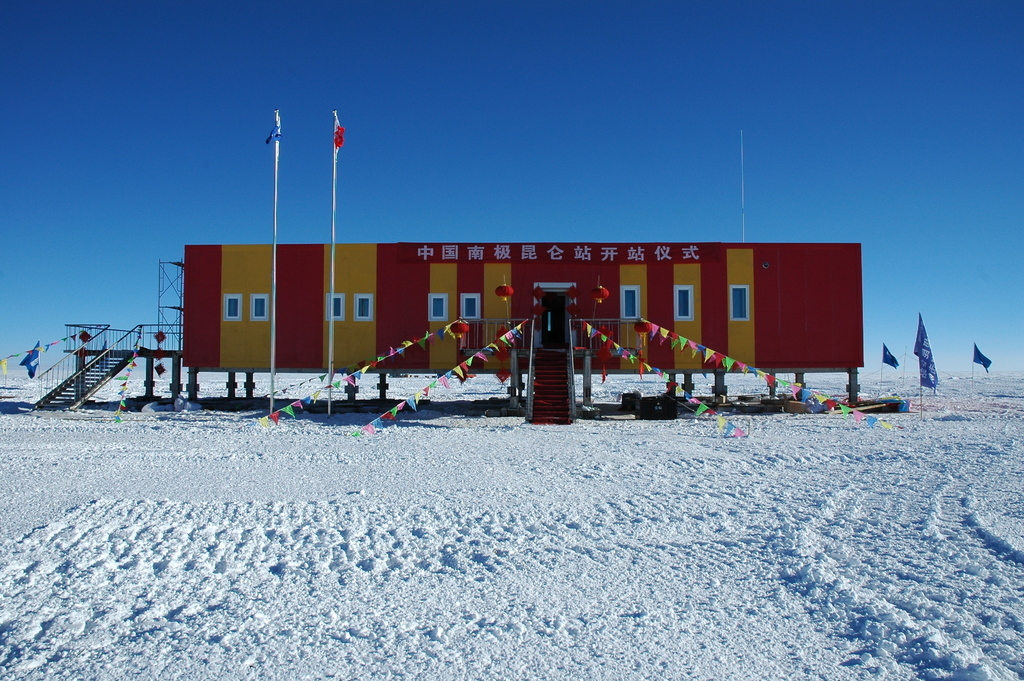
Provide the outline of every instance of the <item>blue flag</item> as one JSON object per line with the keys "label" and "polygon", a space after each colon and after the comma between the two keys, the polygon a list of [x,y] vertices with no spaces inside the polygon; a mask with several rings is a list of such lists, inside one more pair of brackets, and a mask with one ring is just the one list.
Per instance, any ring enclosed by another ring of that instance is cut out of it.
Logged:
{"label": "blue flag", "polygon": [[991,364],[991,360],[982,354],[978,348],[976,344],[974,344],[974,350],[973,363],[979,364],[984,367],[987,374]]}
{"label": "blue flag", "polygon": [[938,384],[938,378],[937,371],[922,317],[919,312],[919,323],[916,342],[915,341],[914,354],[919,358],[920,380],[921,387],[929,387],[935,390]]}
{"label": "blue flag", "polygon": [[276,123],[270,134],[266,140],[266,144],[269,144],[273,141],[281,139],[281,125],[279,112],[275,109],[275,117]]}
{"label": "blue flag", "polygon": [[899,363],[895,356],[894,356],[883,342],[883,349],[882,362],[894,368],[899,368]]}
{"label": "blue flag", "polygon": [[40,341],[37,341],[36,346],[26,356],[20,363],[20,365],[25,366],[28,372],[28,377],[31,379],[35,377],[39,364],[39,358],[41,346]]}

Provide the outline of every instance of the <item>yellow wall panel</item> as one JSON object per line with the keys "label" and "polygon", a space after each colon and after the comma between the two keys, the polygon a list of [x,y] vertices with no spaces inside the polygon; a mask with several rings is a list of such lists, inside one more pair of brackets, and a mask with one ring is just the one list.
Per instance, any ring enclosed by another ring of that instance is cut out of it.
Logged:
{"label": "yellow wall panel", "polygon": [[[647,278],[647,267],[644,263],[635,265],[623,265],[619,267],[620,286],[640,286],[639,307],[641,316],[646,317],[648,313],[647,297],[648,293]],[[635,349],[639,338],[633,328],[634,321],[622,326],[618,342],[624,347]],[[620,364],[621,369],[638,370],[638,365],[626,359],[621,359]],[[621,291],[612,294],[619,295],[619,300],[621,304]],[[622,313],[620,309],[620,317]]]}
{"label": "yellow wall panel", "polygon": [[[334,321],[334,366],[336,371],[364,360],[375,359],[377,354],[376,337],[377,322],[381,313],[377,285],[377,244],[337,244],[335,254],[335,294],[345,294],[344,307],[344,320]],[[374,312],[373,321],[354,321],[355,294],[372,294],[374,298]],[[327,319],[327,301],[326,296],[323,305],[323,330],[324,366],[328,366],[329,323]],[[324,246],[324,290],[330,292],[330,243]]]}
{"label": "yellow wall panel", "polygon": [[[221,294],[221,333],[220,350],[221,366],[237,368],[267,368],[270,364],[270,323],[268,314],[268,321],[250,321],[250,294],[271,294],[272,247],[268,245],[223,245],[222,249]],[[224,321],[223,294],[241,294],[241,321]]]}
{"label": "yellow wall panel", "polygon": [[[673,331],[679,335],[701,344],[701,307],[700,264],[675,264],[673,268],[673,285],[688,285],[693,286],[693,321],[675,321]],[[702,359],[699,354],[695,357],[689,348],[678,349],[675,358],[675,367],[682,369],[699,369],[703,366]],[[673,310],[675,310],[675,301],[673,301]]]}
{"label": "yellow wall panel", "polygon": [[[448,293],[449,319],[445,322],[432,322],[431,331],[455,320],[458,312],[457,264],[430,264],[430,286],[429,293]],[[439,371],[451,369],[462,361],[459,357],[456,340],[446,335],[444,340],[439,339],[429,345],[430,369]],[[424,299],[423,304],[428,302]]]}
{"label": "yellow wall panel", "polygon": [[[511,263],[489,263],[484,265],[484,289],[482,293],[483,301],[482,305],[484,318],[493,319],[507,319],[509,315],[509,307],[511,300],[507,303],[493,293],[497,287],[503,284],[511,285]],[[517,295],[526,295],[528,292],[516,292]]]}
{"label": "yellow wall panel", "polygon": [[744,285],[749,287],[748,307],[749,311],[749,321],[728,321],[729,346],[728,355],[735,359],[751,365],[756,365],[755,348],[755,329],[754,302],[755,296],[753,266],[753,250],[748,248],[729,248],[727,252],[727,286]]}

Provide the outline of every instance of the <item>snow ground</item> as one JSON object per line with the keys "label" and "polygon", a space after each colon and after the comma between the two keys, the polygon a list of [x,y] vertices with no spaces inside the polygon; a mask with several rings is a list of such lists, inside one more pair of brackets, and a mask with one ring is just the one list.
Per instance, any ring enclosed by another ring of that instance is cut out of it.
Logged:
{"label": "snow ground", "polygon": [[[0,376],[0,677],[22,679],[64,678],[771,679],[1021,679],[1024,667],[1024,373],[998,373],[971,380],[944,377],[938,396],[926,398],[926,413],[885,415],[902,430],[873,429],[833,415],[736,416],[749,438],[722,438],[711,419],[579,421],[571,426],[529,426],[517,418],[464,417],[440,390],[431,405],[405,412],[375,436],[348,436],[379,414],[299,415],[267,430],[255,424],[261,413],[174,412],[130,413],[117,425],[109,408],[62,414],[28,413],[34,387],[26,380]],[[622,391],[658,392],[658,380],[616,376],[594,390],[597,400],[613,401]],[[452,400],[501,394],[493,377],[480,377],[450,391]],[[396,401],[423,387],[425,378],[391,379]],[[825,376],[817,387],[842,393],[843,376]],[[730,379],[731,393],[757,392],[757,386]]]}

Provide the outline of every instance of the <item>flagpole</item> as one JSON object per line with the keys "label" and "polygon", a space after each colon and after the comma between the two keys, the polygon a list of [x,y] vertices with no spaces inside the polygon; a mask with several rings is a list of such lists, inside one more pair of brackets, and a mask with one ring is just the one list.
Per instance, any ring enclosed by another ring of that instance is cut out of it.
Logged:
{"label": "flagpole", "polygon": [[744,160],[743,132],[741,129],[740,134],[741,168],[741,242],[745,242],[745,183]]}
{"label": "flagpole", "polygon": [[[335,318],[334,311],[336,255],[336,221],[337,191],[337,171],[338,147],[335,141],[333,147],[332,205],[331,224],[330,282],[330,289],[328,309],[329,327],[328,342],[329,346],[328,351],[328,405],[327,412],[328,416],[332,415],[334,363],[334,342]],[[338,128],[337,110],[333,110],[334,130]]]}
{"label": "flagpole", "polygon": [[273,204],[273,235],[271,285],[270,355],[270,377],[269,408],[271,415],[274,411],[275,380],[276,368],[276,335],[277,301],[277,251],[278,229],[278,188],[280,133],[280,119],[279,110],[275,110],[275,118],[277,135],[274,139],[274,181]]}

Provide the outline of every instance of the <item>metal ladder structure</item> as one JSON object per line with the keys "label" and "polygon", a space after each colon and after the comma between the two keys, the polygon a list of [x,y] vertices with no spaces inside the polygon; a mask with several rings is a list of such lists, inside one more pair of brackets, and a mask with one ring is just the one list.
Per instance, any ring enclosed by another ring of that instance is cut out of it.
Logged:
{"label": "metal ladder structure", "polygon": [[68,336],[68,344],[74,347],[66,349],[69,354],[37,377],[41,395],[35,404],[35,408],[41,410],[54,410],[77,409],[126,367],[136,355],[141,341],[144,325],[139,325],[130,330],[112,329],[105,325],[68,325],[68,329],[82,329]]}

